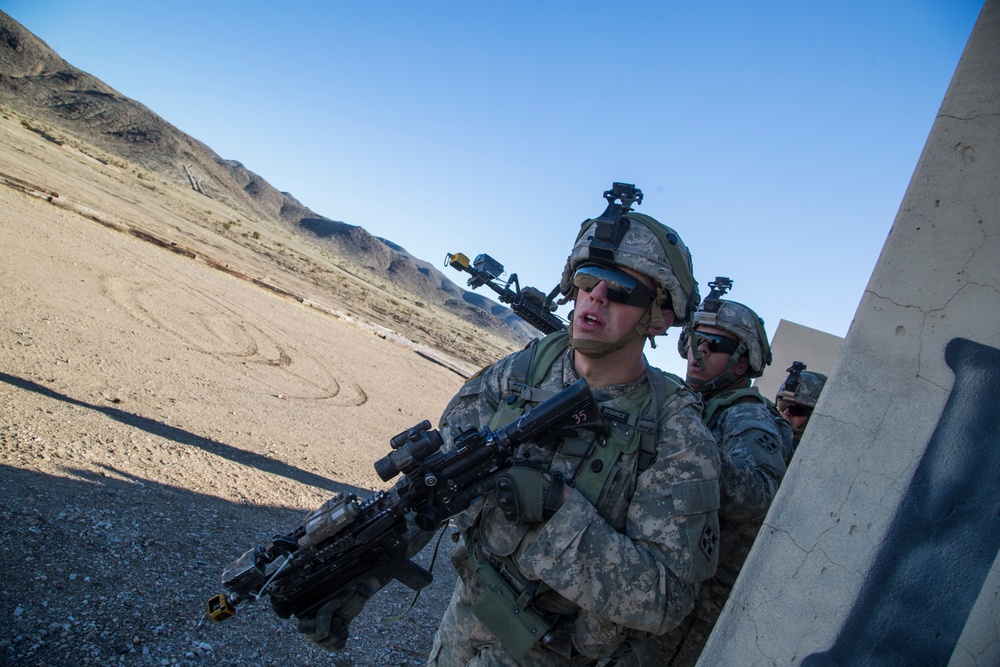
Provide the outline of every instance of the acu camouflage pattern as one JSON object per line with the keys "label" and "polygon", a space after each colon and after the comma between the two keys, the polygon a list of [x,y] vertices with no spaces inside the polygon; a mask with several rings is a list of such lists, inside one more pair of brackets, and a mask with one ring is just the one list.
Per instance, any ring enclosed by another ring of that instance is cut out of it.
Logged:
{"label": "acu camouflage pattern", "polygon": [[[693,265],[690,252],[676,231],[647,215],[631,212],[621,218],[630,224],[613,257],[616,265],[630,268],[653,279],[660,294],[670,294],[675,318],[673,326],[683,326],[690,323],[692,313],[701,301],[697,283],[693,277]],[[591,260],[590,253],[590,242],[594,237],[596,220],[586,220],[582,225],[580,233],[565,265],[560,285],[561,294],[569,295],[573,288],[573,275],[577,268]],[[653,228],[658,229],[671,247],[666,249]]]}
{"label": "acu camouflage pattern", "polygon": [[[663,633],[678,625],[694,606],[697,584],[714,574],[718,550],[718,451],[702,419],[699,397],[684,387],[667,397],[660,406],[656,461],[641,474],[637,472],[638,451],[623,454],[608,476],[597,508],[576,489],[548,522],[518,526],[506,520],[489,497],[456,519],[459,529],[475,528],[477,553],[514,570],[512,580],[545,583],[534,607],[556,621],[551,643],[533,648],[519,661],[515,660],[470,610],[484,589],[463,543],[456,544],[451,555],[459,575],[455,593],[435,638],[429,665],[584,665],[610,655],[627,639]],[[514,356],[504,359],[467,383],[446,409],[439,426],[447,447],[461,430],[488,424],[505,396]],[[572,480],[583,460],[563,454],[565,448],[527,443],[522,453]],[[540,387],[557,392],[577,380],[570,350],[553,362]],[[614,407],[636,392],[648,390],[645,377],[637,382],[594,390],[598,403]]]}
{"label": "acu camouflage pattern", "polygon": [[[679,627],[662,636],[653,638],[647,643],[644,664],[694,667],[728,597],[784,475],[792,453],[792,434],[790,426],[770,403],[754,389],[724,392],[711,398],[706,405],[706,414],[713,406],[713,401],[726,401],[729,396],[741,396],[739,402],[714,410],[710,425],[721,452],[721,479],[722,503],[719,511],[721,532],[719,564],[716,574],[703,584],[693,612]],[[756,392],[756,396],[746,397],[748,391]]]}
{"label": "acu camouflage pattern", "polygon": [[803,369],[798,375],[798,383],[791,392],[787,387],[787,379],[778,390],[776,401],[783,401],[791,403],[795,403],[809,407],[815,406],[828,378],[823,374]]}
{"label": "acu camouflage pattern", "polygon": [[[814,408],[828,378],[823,374],[807,370],[803,370],[798,373],[790,374],[779,388],[776,398],[779,410],[784,410],[785,404],[799,404],[810,408]],[[793,432],[794,439],[793,444],[793,451],[796,450],[803,436],[809,420],[809,418],[796,427]]]}

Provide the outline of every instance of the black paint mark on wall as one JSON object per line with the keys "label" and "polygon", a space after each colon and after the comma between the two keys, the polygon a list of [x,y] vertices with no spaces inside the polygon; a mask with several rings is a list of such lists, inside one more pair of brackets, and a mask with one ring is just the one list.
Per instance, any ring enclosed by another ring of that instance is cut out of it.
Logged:
{"label": "black paint mark on wall", "polygon": [[805,657],[803,667],[854,666],[901,667],[947,665],[1000,546],[1000,410],[996,409],[1000,390],[1000,350],[956,337],[945,348],[945,361],[955,374],[954,386],[924,454],[898,508],[864,584],[831,649]]}

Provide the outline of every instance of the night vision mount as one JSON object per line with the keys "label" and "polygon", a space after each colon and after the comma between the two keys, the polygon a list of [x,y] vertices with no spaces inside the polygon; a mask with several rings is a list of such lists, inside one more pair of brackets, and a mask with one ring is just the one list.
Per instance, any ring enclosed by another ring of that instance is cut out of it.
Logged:
{"label": "night vision mount", "polygon": [[793,361],[792,366],[786,370],[789,374],[780,389],[783,392],[787,392],[794,394],[797,389],[801,379],[801,373],[807,369],[806,364],[800,361]]}
{"label": "night vision mount", "polygon": [[732,289],[733,283],[731,279],[726,277],[717,276],[714,281],[709,281],[710,292],[704,301],[701,309],[706,312],[717,312],[721,306],[722,302],[722,297]]}
{"label": "night vision mount", "polygon": [[[609,207],[619,206],[622,214],[629,212],[633,203],[641,205],[643,198],[643,194],[641,189],[636,188],[634,184],[630,184],[618,182],[614,182],[611,189],[603,193],[604,198],[609,202]],[[621,201],[620,205],[615,204],[616,200]]]}
{"label": "night vision mount", "polygon": [[609,204],[601,215],[593,220],[596,224],[594,236],[589,245],[589,256],[590,260],[611,266],[615,265],[614,254],[630,225],[630,221],[624,216],[632,210],[632,204],[640,205],[643,198],[643,192],[632,184],[618,182],[614,182],[611,189],[602,194]]}

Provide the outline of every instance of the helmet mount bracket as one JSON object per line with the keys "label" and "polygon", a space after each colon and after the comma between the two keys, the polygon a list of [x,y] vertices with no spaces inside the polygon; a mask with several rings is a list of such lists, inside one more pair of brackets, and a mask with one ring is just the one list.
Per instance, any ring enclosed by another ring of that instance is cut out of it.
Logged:
{"label": "helmet mount bracket", "polygon": [[717,313],[722,304],[721,298],[732,288],[733,282],[729,277],[717,276],[714,281],[709,282],[710,292],[703,303],[702,311]]}
{"label": "helmet mount bracket", "polygon": [[786,379],[781,389],[793,393],[797,390],[801,377],[802,371],[806,370],[806,364],[799,361],[794,361],[791,367],[786,370],[790,374]]}
{"label": "helmet mount bracket", "polygon": [[595,235],[590,244],[590,259],[599,263],[614,266],[614,254],[628,230],[630,222],[626,215],[631,209],[633,204],[641,204],[643,196],[642,191],[631,184],[614,182],[612,188],[602,194],[608,202],[607,208],[598,218],[593,219],[596,224]]}

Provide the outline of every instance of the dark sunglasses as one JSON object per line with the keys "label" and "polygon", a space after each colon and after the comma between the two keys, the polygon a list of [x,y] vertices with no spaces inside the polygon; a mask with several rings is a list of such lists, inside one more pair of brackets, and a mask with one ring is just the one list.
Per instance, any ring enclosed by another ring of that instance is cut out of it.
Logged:
{"label": "dark sunglasses", "polygon": [[592,265],[580,267],[574,274],[573,282],[576,287],[588,293],[592,291],[599,283],[606,282],[608,299],[615,303],[635,306],[645,309],[655,300],[655,293],[640,281],[634,277],[622,271],[606,267]]}
{"label": "dark sunglasses", "polygon": [[784,402],[786,401],[779,401],[778,406],[779,412],[783,412],[787,411],[789,415],[796,417],[810,416],[813,408],[799,404]]}
{"label": "dark sunglasses", "polygon": [[[739,342],[721,335],[707,333],[699,331],[695,331],[688,341],[696,347],[700,346],[702,342],[706,342],[708,350],[712,353],[720,353],[730,355],[734,353],[739,347]],[[691,338],[695,340],[691,343]]]}

